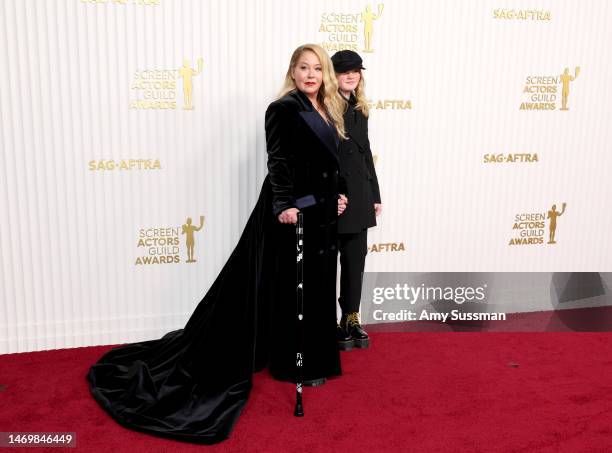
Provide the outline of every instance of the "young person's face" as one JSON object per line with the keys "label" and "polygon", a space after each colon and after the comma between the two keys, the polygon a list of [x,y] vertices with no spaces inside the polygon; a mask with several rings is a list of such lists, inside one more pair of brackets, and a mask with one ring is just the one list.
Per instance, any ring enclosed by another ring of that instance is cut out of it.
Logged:
{"label": "young person's face", "polygon": [[322,70],[322,66],[319,59],[315,53],[309,50],[302,52],[292,72],[292,78],[294,79],[297,89],[310,96],[316,96],[321,86],[323,77]]}
{"label": "young person's face", "polygon": [[360,69],[355,69],[342,73],[337,73],[336,76],[338,80],[339,84],[339,89],[344,93],[349,93],[356,89],[359,83],[361,76]]}

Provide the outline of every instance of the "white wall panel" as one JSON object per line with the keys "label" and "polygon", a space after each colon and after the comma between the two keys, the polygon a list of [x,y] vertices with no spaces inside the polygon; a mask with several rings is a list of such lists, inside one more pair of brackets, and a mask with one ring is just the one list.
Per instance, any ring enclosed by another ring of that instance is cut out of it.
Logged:
{"label": "white wall panel", "polygon": [[[309,2],[225,0],[92,1],[72,0],[0,0],[0,200],[3,215],[0,225],[0,353],[125,342],[153,338],[183,325],[229,255],[254,204],[265,174],[264,111],[280,88],[292,49],[305,42],[330,43],[335,35],[319,31],[328,14],[337,13],[356,26],[357,50],[363,55],[368,94],[372,101],[410,101],[411,109],[373,108],[370,119],[370,139],[375,153],[385,212],[371,235],[367,271],[535,271],[540,272],[609,271],[612,246],[607,236],[612,214],[608,206],[612,191],[607,176],[611,163],[612,57],[610,50],[612,9],[607,1],[512,1],[503,8],[551,14],[548,20],[494,18],[495,4],[487,1],[384,1],[380,17],[373,22],[372,53],[364,52],[363,23],[349,21],[363,12],[368,2],[314,0]],[[141,229],[181,229],[188,216],[198,225],[200,215],[206,216],[203,229],[195,234],[197,263],[186,263],[185,235],[178,234],[180,263],[135,265],[149,249],[137,246]],[[526,76],[559,76],[565,67],[581,67],[577,80],[570,83],[569,111],[539,111],[520,111]],[[184,110],[183,79],[165,79],[175,86],[148,94],[170,98],[176,109],[134,109],[129,104],[148,95],[145,90],[132,89],[139,75],[175,76],[185,58],[195,70],[202,57],[202,72],[193,77],[193,110]],[[566,201],[568,210],[558,219],[557,244],[509,246],[515,214],[544,212]],[[539,162],[483,163],[484,154],[538,153]],[[90,170],[90,161],[115,161],[115,169]],[[159,168],[137,169],[141,165],[159,163]],[[379,3],[370,3],[373,12],[378,13]]]}

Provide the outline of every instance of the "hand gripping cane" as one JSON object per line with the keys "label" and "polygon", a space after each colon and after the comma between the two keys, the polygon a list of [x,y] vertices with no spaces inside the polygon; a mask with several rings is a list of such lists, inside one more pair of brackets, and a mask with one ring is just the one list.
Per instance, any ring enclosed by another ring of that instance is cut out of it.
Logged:
{"label": "hand gripping cane", "polygon": [[296,403],[294,412],[294,416],[299,417],[304,417],[302,398],[303,382],[303,359],[304,337],[303,312],[303,220],[303,216],[302,212],[298,212],[296,225],[297,261],[296,265],[297,271],[296,287],[297,317],[297,327],[298,341],[296,357]]}

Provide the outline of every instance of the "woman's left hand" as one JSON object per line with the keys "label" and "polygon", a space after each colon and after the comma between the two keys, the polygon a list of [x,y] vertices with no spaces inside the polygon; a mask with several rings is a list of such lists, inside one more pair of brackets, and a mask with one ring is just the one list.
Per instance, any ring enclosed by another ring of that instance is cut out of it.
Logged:
{"label": "woman's left hand", "polygon": [[382,213],[382,204],[376,203],[374,205],[375,215],[378,216]]}
{"label": "woman's left hand", "polygon": [[339,195],[338,204],[338,215],[341,215],[345,210],[347,206],[348,201],[347,197],[343,194],[341,194]]}

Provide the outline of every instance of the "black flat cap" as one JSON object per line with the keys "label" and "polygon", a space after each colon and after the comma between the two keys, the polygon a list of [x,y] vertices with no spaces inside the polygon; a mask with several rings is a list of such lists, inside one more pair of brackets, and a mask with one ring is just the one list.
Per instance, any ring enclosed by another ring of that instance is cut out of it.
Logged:
{"label": "black flat cap", "polygon": [[360,69],[365,69],[362,65],[363,61],[361,57],[355,52],[350,50],[342,50],[337,52],[331,57],[334,67],[335,73],[343,73],[351,70]]}

